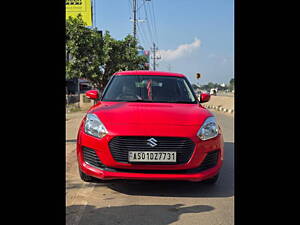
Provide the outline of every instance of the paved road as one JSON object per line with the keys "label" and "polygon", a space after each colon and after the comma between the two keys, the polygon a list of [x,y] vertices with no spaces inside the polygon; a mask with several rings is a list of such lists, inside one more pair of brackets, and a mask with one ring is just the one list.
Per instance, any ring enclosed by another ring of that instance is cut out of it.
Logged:
{"label": "paved road", "polygon": [[234,225],[234,157],[233,116],[217,112],[213,112],[216,116],[223,130],[225,146],[225,156],[224,163],[219,180],[214,186],[208,186],[203,184],[187,182],[150,182],[142,181],[120,182],[108,184],[90,184],[82,182],[79,178],[75,150],[76,133],[83,113],[78,113],[70,114],[66,122],[67,130],[66,151],[67,161],[67,169],[66,174],[67,178],[66,217],[66,225],[116,225],[120,224],[129,225],[174,225],[180,224],[187,225],[191,224],[198,225]]}

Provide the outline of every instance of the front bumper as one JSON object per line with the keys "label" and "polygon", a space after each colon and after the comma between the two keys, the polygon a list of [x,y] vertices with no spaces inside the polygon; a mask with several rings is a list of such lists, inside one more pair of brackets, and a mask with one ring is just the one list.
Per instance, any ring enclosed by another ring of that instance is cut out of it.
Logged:
{"label": "front bumper", "polygon": [[[211,140],[206,141],[205,144],[200,142],[196,143],[194,151],[189,161],[185,164],[169,165],[138,165],[121,163],[114,161],[109,151],[108,144],[105,140],[101,140],[106,143],[100,144],[96,142],[87,141],[87,139],[91,138],[82,132],[78,137],[77,150],[77,157],[80,170],[86,174],[93,177],[104,180],[124,179],[133,180],[175,180],[198,181],[206,180],[216,175],[220,171],[223,161],[223,139],[221,134],[217,137]],[[82,149],[83,146],[87,146],[90,148],[94,149],[97,155],[105,167],[103,168],[98,168],[89,164],[84,161]],[[201,165],[205,159],[206,155],[215,150],[218,150],[218,159],[214,167],[202,171],[197,170]]]}
{"label": "front bumper", "polygon": [[176,173],[176,169],[172,174],[153,173],[133,172],[119,172],[108,171],[103,169],[96,168],[84,162],[79,164],[81,171],[90,176],[95,177],[102,180],[113,180],[117,179],[117,180],[121,179],[132,180],[177,180],[194,181],[194,182],[208,179],[216,175],[219,171],[222,165],[222,160],[218,160],[218,162],[216,166],[210,169],[201,172],[195,173],[186,173],[182,174],[181,172]]}

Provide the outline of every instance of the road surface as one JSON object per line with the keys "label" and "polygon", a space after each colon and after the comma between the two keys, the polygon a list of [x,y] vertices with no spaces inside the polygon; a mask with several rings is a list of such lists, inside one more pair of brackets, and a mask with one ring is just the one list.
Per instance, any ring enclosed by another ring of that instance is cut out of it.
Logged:
{"label": "road surface", "polygon": [[234,116],[212,111],[216,116],[223,131],[225,146],[225,157],[224,162],[218,182],[213,186],[198,183],[173,181],[171,182],[145,181],[113,182],[109,184],[93,183],[84,183],[79,178],[75,147],[77,130],[84,113],[80,112],[68,114],[66,124],[66,156],[67,160],[66,181],[66,224],[69,225],[134,225],[187,225],[191,224],[196,225],[234,225],[234,135]]}

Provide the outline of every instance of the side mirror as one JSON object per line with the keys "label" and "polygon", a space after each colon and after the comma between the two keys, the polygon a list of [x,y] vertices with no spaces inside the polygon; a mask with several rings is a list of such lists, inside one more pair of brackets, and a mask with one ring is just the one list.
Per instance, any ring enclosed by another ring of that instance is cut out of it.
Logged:
{"label": "side mirror", "polygon": [[209,101],[211,96],[210,94],[206,93],[201,93],[200,96],[200,103],[204,103]]}
{"label": "side mirror", "polygon": [[100,96],[98,91],[96,90],[90,90],[85,93],[87,98],[95,100],[98,100]]}

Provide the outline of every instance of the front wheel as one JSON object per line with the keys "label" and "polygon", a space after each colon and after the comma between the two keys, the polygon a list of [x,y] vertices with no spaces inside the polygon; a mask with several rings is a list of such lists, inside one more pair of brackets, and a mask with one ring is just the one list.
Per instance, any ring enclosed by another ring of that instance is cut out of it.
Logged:
{"label": "front wheel", "polygon": [[202,181],[202,183],[207,184],[215,184],[217,182],[219,175],[219,173],[217,174],[213,177],[206,180]]}
{"label": "front wheel", "polygon": [[93,182],[97,181],[97,179],[88,175],[84,173],[79,169],[80,178],[84,181],[87,182]]}
{"label": "front wheel", "polygon": [[85,182],[96,183],[107,183],[109,182],[104,180],[98,179],[96,178],[88,175],[83,172],[79,169],[80,178]]}

